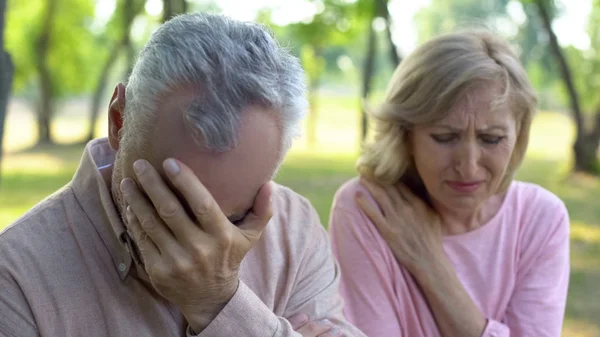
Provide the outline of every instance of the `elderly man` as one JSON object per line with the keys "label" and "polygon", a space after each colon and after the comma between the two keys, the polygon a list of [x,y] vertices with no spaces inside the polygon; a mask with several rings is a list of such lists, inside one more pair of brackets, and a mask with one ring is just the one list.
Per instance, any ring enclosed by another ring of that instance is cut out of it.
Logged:
{"label": "elderly man", "polygon": [[338,272],[325,233],[311,204],[290,190],[270,182],[291,143],[306,109],[303,73],[296,59],[283,50],[261,26],[213,15],[195,14],[177,16],[156,31],[141,53],[126,86],[117,85],[109,106],[109,137],[89,142],[73,181],[25,214],[0,235],[0,336],[229,336],[363,336],[344,320],[338,289]]}

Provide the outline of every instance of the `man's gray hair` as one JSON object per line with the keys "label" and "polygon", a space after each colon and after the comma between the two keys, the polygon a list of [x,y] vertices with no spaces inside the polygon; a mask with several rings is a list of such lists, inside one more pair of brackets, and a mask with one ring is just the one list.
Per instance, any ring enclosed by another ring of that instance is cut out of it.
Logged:
{"label": "man's gray hair", "polygon": [[[267,28],[259,24],[237,21],[220,15],[196,13],[176,16],[160,27],[152,36],[141,52],[129,78],[126,89],[125,132],[130,135],[151,132],[152,122],[146,117],[155,115],[157,107],[163,99],[179,88],[198,88],[198,97],[184,112],[185,119],[196,141],[212,151],[227,151],[237,145],[239,124],[242,109],[250,104],[276,111],[282,134],[282,154],[288,150],[293,140],[299,133],[301,120],[307,112],[306,87],[304,72],[297,58],[279,45]],[[140,128],[131,133],[131,128]]]}

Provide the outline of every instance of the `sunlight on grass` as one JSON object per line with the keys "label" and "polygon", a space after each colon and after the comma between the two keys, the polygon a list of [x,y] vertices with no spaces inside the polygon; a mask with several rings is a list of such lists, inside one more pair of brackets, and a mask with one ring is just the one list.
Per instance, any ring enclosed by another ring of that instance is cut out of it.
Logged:
{"label": "sunlight on grass", "polygon": [[562,336],[567,337],[596,337],[600,336],[600,329],[596,324],[590,323],[584,321],[569,319],[567,318],[565,321]]}
{"label": "sunlight on grass", "polygon": [[71,166],[66,161],[56,157],[56,156],[49,153],[37,153],[33,154],[7,155],[5,159],[6,163],[3,169],[8,174],[13,172],[28,173],[38,173],[42,167],[45,173],[50,174],[57,173]]}
{"label": "sunlight on grass", "polygon": [[[31,112],[31,107],[26,103],[20,100],[12,100],[9,105],[6,120],[5,136],[3,146],[6,153],[12,153],[34,145],[37,140],[37,131],[35,125],[35,117]],[[66,106],[63,110],[58,109],[57,114],[51,127],[56,142],[60,144],[67,144],[80,141],[84,138],[89,124],[86,115],[89,113],[87,105],[77,101],[72,107]],[[96,130],[98,137],[107,135],[107,120],[106,116],[103,112],[98,118]]]}
{"label": "sunlight on grass", "polygon": [[572,221],[571,224],[571,231],[570,235],[572,239],[581,241],[587,243],[600,244],[600,228],[598,224],[592,225],[585,224],[578,221]]}
{"label": "sunlight on grass", "polygon": [[575,134],[574,126],[571,119],[568,115],[557,113],[542,112],[535,117],[531,131],[528,152],[529,155],[538,156],[548,159],[553,159],[564,160],[570,158],[571,154],[571,144],[573,143]]}

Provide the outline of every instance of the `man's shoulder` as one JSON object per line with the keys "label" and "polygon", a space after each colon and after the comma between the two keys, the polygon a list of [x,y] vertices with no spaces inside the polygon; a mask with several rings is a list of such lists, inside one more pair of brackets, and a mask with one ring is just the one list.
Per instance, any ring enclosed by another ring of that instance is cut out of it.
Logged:
{"label": "man's shoulder", "polygon": [[294,191],[290,188],[281,184],[275,183],[275,191],[273,199],[273,206],[276,214],[286,216],[290,214],[299,212],[304,215],[309,215],[313,208],[311,202],[305,197]]}
{"label": "man's shoulder", "polygon": [[36,240],[46,241],[51,239],[52,235],[46,235],[56,233],[68,222],[69,214],[72,213],[77,206],[76,199],[70,185],[66,185],[54,193],[38,203],[12,223],[0,232],[0,254],[2,254],[2,247],[10,247],[16,244],[20,246],[27,242],[34,245]]}
{"label": "man's shoulder", "polygon": [[307,241],[313,240],[318,237],[326,233],[318,214],[309,200],[305,197],[285,186],[279,184],[275,184],[275,192],[272,199],[274,211],[273,216],[265,234],[271,238],[276,237],[281,245],[302,245]]}

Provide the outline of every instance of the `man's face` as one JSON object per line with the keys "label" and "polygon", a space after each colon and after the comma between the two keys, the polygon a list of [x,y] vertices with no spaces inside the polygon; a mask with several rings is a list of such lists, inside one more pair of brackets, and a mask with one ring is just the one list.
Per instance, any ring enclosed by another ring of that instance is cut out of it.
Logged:
{"label": "man's face", "polygon": [[168,98],[159,107],[151,135],[145,144],[142,157],[135,151],[128,153],[122,153],[118,160],[123,161],[115,167],[122,171],[119,178],[130,177],[135,178],[132,166],[135,160],[142,158],[148,160],[162,175],[162,162],[168,158],[176,158],[189,166],[214,197],[224,214],[234,223],[242,218],[252,207],[256,194],[261,186],[270,181],[279,162],[281,139],[280,130],[273,114],[263,108],[255,106],[247,106],[242,115],[237,148],[223,153],[216,153],[203,148],[193,138],[189,127],[185,124],[183,112],[196,97],[190,93],[182,92]]}

